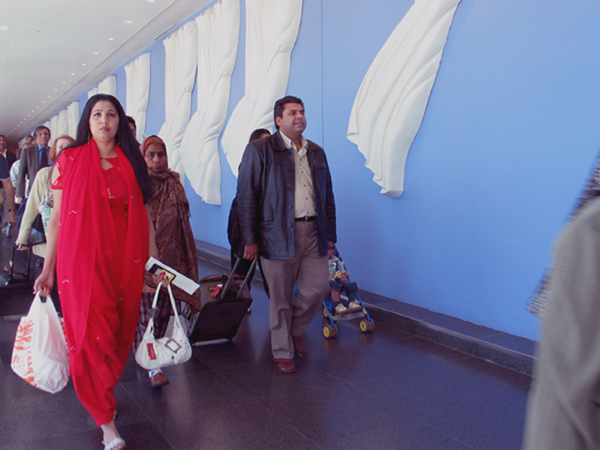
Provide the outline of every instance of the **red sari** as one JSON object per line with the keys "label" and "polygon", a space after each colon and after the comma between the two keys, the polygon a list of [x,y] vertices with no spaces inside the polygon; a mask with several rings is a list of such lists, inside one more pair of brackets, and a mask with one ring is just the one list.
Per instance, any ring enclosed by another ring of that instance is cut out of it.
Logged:
{"label": "red sari", "polygon": [[148,222],[142,194],[131,164],[117,145],[116,149],[117,157],[106,160],[113,166],[103,171],[96,143],[92,139],[87,145],[64,150],[55,161],[60,175],[53,184],[53,189],[63,189],[58,237],[57,264],[57,277],[69,350],[71,373],[79,399],[100,426],[111,421],[116,407],[113,390],[119,379],[128,356],[137,325],[144,274],[144,266],[148,256]]}

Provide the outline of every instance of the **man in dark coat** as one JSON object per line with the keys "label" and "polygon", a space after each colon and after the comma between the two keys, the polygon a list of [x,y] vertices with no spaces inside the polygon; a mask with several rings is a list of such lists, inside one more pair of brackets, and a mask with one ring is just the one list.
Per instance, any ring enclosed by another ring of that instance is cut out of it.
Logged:
{"label": "man in dark coat", "polygon": [[[307,352],[302,336],[329,291],[327,257],[336,240],[336,219],[331,177],[325,153],[321,147],[305,139],[302,134],[306,127],[303,103],[299,98],[288,96],[277,101],[274,108],[274,118],[278,133],[249,143],[240,164],[237,193],[240,228],[244,247],[243,259],[253,259],[259,256],[270,291],[270,322],[272,351],[277,370],[283,373],[292,373],[297,370],[292,356],[304,357]],[[298,286],[298,296],[292,301],[294,285]]]}

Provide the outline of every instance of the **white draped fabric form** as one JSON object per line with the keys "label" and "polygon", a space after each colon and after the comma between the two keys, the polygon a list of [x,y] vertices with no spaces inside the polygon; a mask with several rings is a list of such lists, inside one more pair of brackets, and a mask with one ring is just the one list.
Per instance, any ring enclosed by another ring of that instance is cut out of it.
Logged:
{"label": "white draped fabric form", "polygon": [[164,41],[166,74],[165,79],[165,116],[166,120],[160,130],[159,135],[166,143],[169,163],[170,168],[180,173],[183,184],[185,172],[181,159],[179,149],[186,129],[190,119],[192,90],[194,86],[197,63],[197,49],[198,43],[196,22],[192,21],[186,24]]}
{"label": "white draped fabric form", "polygon": [[88,99],[97,94],[108,94],[116,97],[117,92],[116,77],[114,76],[109,76],[99,83],[97,87],[93,89],[88,92]]}
{"label": "white draped fabric form", "polygon": [[58,114],[57,114],[50,119],[50,125],[49,127],[51,135],[51,139],[50,139],[49,143],[50,147],[53,143],[55,137],[59,135],[57,134],[58,128]]}
{"label": "white draped fabric form", "polygon": [[68,135],[76,139],[77,129],[80,118],[79,102],[72,102],[67,108],[68,131]]}
{"label": "white draped fabric form", "polygon": [[375,174],[373,180],[382,187],[381,193],[394,198],[400,197],[404,189],[404,172],[406,159],[411,145],[419,129],[438,70],[453,17],[460,0],[417,0],[393,32],[375,58],[362,82],[352,108],[347,138],[358,146],[358,150],[366,157],[366,166]]}
{"label": "white draped fabric form", "polygon": [[229,101],[231,78],[235,66],[239,37],[240,15],[240,0],[222,0],[196,19],[198,34],[198,58],[197,111],[192,118],[185,133],[180,149],[181,160],[191,185],[206,204],[221,205],[221,167],[218,146],[218,140],[225,122]]}
{"label": "white draped fabric form", "polygon": [[223,149],[233,173],[237,176],[239,164],[251,133],[258,128],[273,129],[273,108],[275,101],[285,95],[289,77],[291,54],[296,41],[302,14],[302,0],[246,0],[246,16],[245,95],[239,102],[231,116],[222,138]]}
{"label": "white draped fabric form", "polygon": [[61,111],[58,115],[57,126],[55,135],[53,135],[53,139],[59,136],[68,134],[68,113],[66,109]]}
{"label": "white draped fabric form", "polygon": [[133,117],[136,123],[137,131],[137,140],[142,143],[145,129],[150,90],[150,75],[151,71],[150,62],[150,53],[146,53],[137,58],[125,67],[125,71],[127,83],[126,102],[126,107],[127,115]]}

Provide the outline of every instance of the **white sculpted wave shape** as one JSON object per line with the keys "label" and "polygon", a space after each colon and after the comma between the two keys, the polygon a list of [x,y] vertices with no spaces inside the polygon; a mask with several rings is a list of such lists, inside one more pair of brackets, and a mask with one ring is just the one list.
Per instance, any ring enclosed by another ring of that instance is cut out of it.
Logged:
{"label": "white sculpted wave shape", "polygon": [[400,197],[404,190],[404,174],[407,155],[421,124],[432,88],[436,78],[448,34],[459,0],[417,0],[393,32],[375,58],[362,82],[352,108],[347,138],[357,145],[359,150],[366,158],[366,165],[374,174],[373,180],[382,187],[381,193],[394,198]]}
{"label": "white sculpted wave shape", "polygon": [[194,86],[197,64],[197,29],[196,22],[192,21],[183,26],[164,41],[165,53],[165,122],[160,130],[159,135],[166,143],[169,163],[170,168],[180,173],[183,184],[185,172],[179,149],[190,119],[192,92]]}
{"label": "white sculpted wave shape", "polygon": [[197,111],[190,121],[182,141],[180,149],[181,160],[191,185],[195,191],[208,204],[221,205],[221,167],[218,146],[218,139],[222,131],[226,118],[230,92],[231,78],[235,65],[239,40],[240,10],[239,0],[222,0],[198,17],[196,21],[198,32],[198,71],[197,94]]}
{"label": "white sculpted wave shape", "polygon": [[222,138],[222,146],[232,171],[237,176],[239,164],[251,133],[258,128],[273,129],[273,106],[276,100],[285,95],[289,78],[291,56],[298,34],[302,13],[302,0],[246,0],[246,15],[245,94],[236,107],[230,118]]}

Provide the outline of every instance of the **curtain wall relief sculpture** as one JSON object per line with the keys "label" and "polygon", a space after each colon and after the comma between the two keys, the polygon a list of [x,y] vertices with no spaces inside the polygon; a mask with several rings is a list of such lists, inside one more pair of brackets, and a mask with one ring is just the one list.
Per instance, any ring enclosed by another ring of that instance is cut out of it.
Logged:
{"label": "curtain wall relief sculpture", "polygon": [[222,146],[232,171],[237,176],[239,164],[252,131],[258,128],[273,129],[273,106],[276,100],[285,95],[289,77],[291,54],[297,38],[302,12],[302,0],[246,0],[245,94],[236,107],[230,118],[222,138]]}
{"label": "curtain wall relief sculpture", "polygon": [[180,173],[183,184],[185,172],[179,150],[184,134],[190,119],[192,92],[194,86],[197,64],[197,46],[198,42],[196,21],[192,21],[183,26],[164,41],[165,53],[165,114],[166,120],[160,130],[159,135],[166,143],[170,168]]}
{"label": "curtain wall relief sculpture", "polygon": [[127,114],[135,120],[137,132],[136,138],[140,143],[143,142],[145,129],[150,90],[150,84],[151,62],[150,53],[141,55],[125,67],[125,71],[127,83],[126,92],[126,108]]}
{"label": "curtain wall relief sculpture", "polygon": [[229,101],[231,78],[235,65],[238,47],[240,19],[240,0],[222,0],[196,19],[198,36],[197,111],[192,118],[186,130],[180,149],[181,160],[191,185],[195,191],[208,204],[221,205],[221,167],[218,146],[218,140],[225,122]]}
{"label": "curtain wall relief sculpture", "polygon": [[382,187],[381,193],[394,198],[400,197],[404,189],[404,174],[407,155],[421,124],[432,88],[438,71],[448,34],[459,0],[417,0],[393,32],[375,58],[362,82],[354,102],[349,122],[348,139],[357,145],[359,150],[366,158],[366,165],[374,174],[374,181]]}

